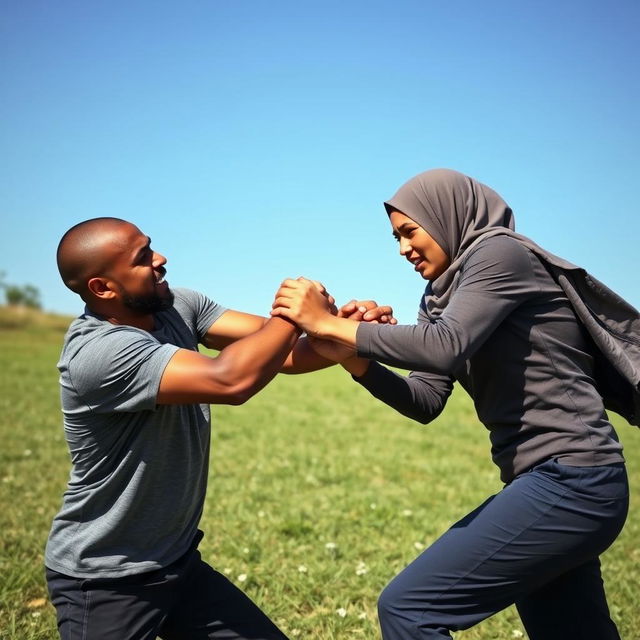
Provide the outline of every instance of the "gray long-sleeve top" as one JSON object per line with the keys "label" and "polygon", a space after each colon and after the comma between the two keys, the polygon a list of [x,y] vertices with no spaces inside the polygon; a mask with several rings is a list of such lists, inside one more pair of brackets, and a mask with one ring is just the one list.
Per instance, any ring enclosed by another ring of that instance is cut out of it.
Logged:
{"label": "gray long-sleeve top", "polygon": [[416,325],[396,326],[360,323],[357,332],[358,355],[390,365],[414,370],[406,378],[372,361],[367,373],[356,380],[376,397],[405,415],[423,423],[428,423],[441,413],[456,379],[473,398],[478,417],[490,432],[493,460],[500,469],[502,481],[506,482],[540,462],[553,457],[564,464],[576,466],[595,466],[623,461],[622,448],[608,419],[593,377],[593,344],[575,316],[564,294],[535,255],[515,239],[505,236],[495,236],[478,243],[462,264],[457,288],[444,312],[437,318],[428,318]]}

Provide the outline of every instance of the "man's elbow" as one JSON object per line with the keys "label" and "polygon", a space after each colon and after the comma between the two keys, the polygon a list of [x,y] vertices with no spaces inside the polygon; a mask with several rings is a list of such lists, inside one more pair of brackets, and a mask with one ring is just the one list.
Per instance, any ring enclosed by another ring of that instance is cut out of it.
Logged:
{"label": "man's elbow", "polygon": [[250,389],[241,388],[236,390],[230,390],[228,395],[225,398],[222,404],[226,404],[234,406],[239,406],[244,404],[251,398],[255,395],[255,392]]}
{"label": "man's elbow", "polygon": [[257,377],[252,374],[247,374],[239,376],[234,368],[223,362],[219,362],[212,374],[211,379],[212,387],[216,388],[216,399],[212,401],[221,404],[226,404],[236,406],[244,404],[258,392],[260,388]]}

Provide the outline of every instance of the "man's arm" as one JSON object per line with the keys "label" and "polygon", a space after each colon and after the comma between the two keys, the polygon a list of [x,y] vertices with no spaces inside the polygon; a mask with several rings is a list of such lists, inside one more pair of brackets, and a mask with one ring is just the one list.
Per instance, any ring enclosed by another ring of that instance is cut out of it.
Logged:
{"label": "man's arm", "polygon": [[[179,349],[168,363],[161,379],[157,399],[157,404],[183,404],[202,403],[225,404],[242,404],[264,387],[278,372],[297,341],[300,331],[289,321],[277,317],[265,322],[261,318],[261,327],[249,335],[238,339],[224,348],[217,357],[211,357],[186,349]],[[211,346],[217,346],[223,343],[212,341]],[[253,324],[249,319],[245,319],[247,326]]]}
{"label": "man's arm", "polygon": [[[234,343],[262,329],[268,319],[260,316],[232,310],[228,310],[212,325],[203,340],[205,346],[212,349],[222,350]],[[304,373],[318,370],[335,364],[336,363],[319,355],[309,346],[306,338],[302,337],[296,343],[284,362],[280,370],[283,373],[293,374]]]}
{"label": "man's arm", "polygon": [[[258,331],[263,327],[267,319],[260,316],[232,310],[228,310],[211,326],[203,340],[204,346],[213,349],[222,350],[229,345]],[[336,361],[324,357],[312,348],[307,338],[302,336],[297,342],[284,362],[280,371],[287,374],[297,374],[311,372],[334,365]],[[370,322],[396,323],[392,308],[388,306],[380,306],[372,300],[360,301],[352,300],[341,308],[337,316],[359,321],[363,319]]]}

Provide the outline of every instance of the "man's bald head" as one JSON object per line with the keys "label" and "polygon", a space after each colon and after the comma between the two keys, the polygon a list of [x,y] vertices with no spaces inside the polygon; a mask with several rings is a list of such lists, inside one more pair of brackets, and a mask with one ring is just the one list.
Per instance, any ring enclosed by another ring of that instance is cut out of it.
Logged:
{"label": "man's bald head", "polygon": [[63,281],[67,287],[85,299],[87,294],[87,283],[89,279],[102,275],[118,250],[124,250],[123,241],[127,234],[122,232],[135,226],[122,219],[110,217],[101,217],[84,221],[74,226],[65,233],[59,244],[57,252],[57,262],[59,271]]}

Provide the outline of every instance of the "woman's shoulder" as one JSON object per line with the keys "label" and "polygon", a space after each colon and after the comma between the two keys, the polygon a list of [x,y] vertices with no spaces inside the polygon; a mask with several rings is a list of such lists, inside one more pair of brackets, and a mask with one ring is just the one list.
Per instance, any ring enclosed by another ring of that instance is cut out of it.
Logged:
{"label": "woman's shoulder", "polygon": [[531,259],[532,255],[530,250],[516,238],[504,233],[500,233],[482,238],[469,251],[462,266],[468,268],[481,265],[484,269],[492,266],[510,271],[521,272],[531,269],[532,265]]}

